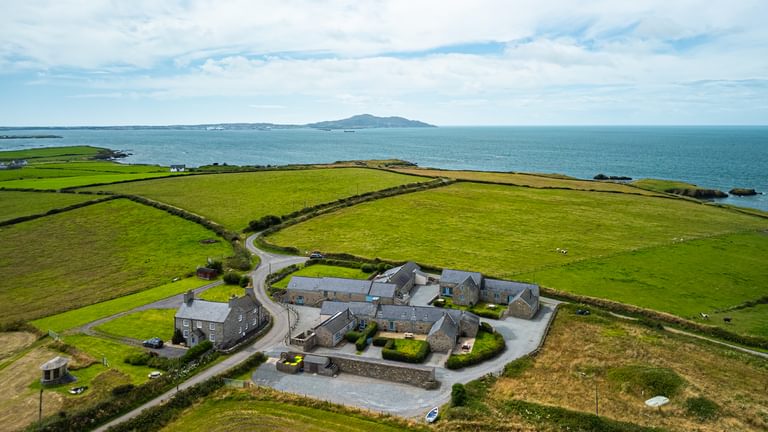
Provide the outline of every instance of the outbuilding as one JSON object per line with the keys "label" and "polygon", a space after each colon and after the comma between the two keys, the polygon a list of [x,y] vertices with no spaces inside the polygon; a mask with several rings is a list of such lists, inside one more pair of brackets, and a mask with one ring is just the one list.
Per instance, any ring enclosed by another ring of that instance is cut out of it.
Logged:
{"label": "outbuilding", "polygon": [[54,385],[74,381],[74,377],[69,374],[68,367],[69,358],[57,356],[40,366],[42,372],[41,383],[44,385]]}

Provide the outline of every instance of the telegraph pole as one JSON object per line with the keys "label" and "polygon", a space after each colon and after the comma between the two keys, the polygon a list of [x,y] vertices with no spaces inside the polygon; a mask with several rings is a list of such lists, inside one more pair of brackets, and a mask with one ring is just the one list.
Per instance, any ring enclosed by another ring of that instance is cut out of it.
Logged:
{"label": "telegraph pole", "polygon": [[43,396],[43,388],[40,389],[39,400],[39,417],[38,421],[41,422],[42,420],[42,416]]}
{"label": "telegraph pole", "polygon": [[599,405],[598,388],[598,384],[597,379],[594,379],[595,389],[595,410],[596,416],[599,416]]}

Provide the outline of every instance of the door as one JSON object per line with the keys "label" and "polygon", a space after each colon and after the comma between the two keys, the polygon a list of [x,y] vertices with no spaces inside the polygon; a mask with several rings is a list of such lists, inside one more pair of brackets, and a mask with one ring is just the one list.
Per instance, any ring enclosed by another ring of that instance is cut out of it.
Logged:
{"label": "door", "polygon": [[296,299],[296,304],[298,305],[302,305],[304,304],[304,300],[303,296],[297,296]]}
{"label": "door", "polygon": [[393,331],[392,332],[396,331],[396,325],[395,321],[389,321],[388,323],[388,327],[389,331]]}

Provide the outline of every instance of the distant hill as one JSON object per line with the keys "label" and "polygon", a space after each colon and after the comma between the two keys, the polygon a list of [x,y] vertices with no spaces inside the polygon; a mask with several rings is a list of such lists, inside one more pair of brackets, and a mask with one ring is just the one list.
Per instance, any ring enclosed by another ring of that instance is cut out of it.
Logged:
{"label": "distant hill", "polygon": [[340,120],[328,121],[307,124],[306,127],[325,129],[355,129],[378,128],[401,128],[424,127],[436,127],[420,121],[411,120],[401,117],[378,117],[368,114],[363,114]]}
{"label": "distant hill", "polygon": [[301,125],[264,123],[228,123],[184,125],[150,126],[146,125],[124,126],[73,126],[68,127],[46,126],[24,127],[8,127],[0,126],[0,131],[21,130],[48,130],[52,129],[63,130],[80,130],[84,129],[97,130],[156,130],[160,129],[177,130],[209,130],[213,131],[224,130],[260,130],[305,128],[328,129],[353,129],[435,127],[437,126],[414,120],[410,120],[400,117],[378,117],[368,114],[361,114],[346,119],[313,123]]}

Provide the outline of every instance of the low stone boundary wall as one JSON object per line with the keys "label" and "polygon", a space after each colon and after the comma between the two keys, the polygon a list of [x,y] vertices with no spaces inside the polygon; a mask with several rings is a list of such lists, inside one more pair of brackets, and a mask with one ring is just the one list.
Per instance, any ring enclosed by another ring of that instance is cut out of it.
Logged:
{"label": "low stone boundary wall", "polygon": [[339,367],[339,372],[348,373],[361,376],[373,378],[421,387],[429,390],[438,388],[441,384],[436,379],[434,367],[401,364],[396,362],[375,359],[355,357],[340,355],[324,356],[329,357],[333,363]]}

